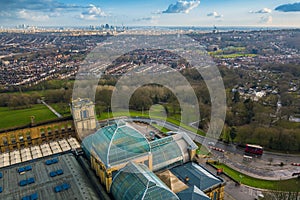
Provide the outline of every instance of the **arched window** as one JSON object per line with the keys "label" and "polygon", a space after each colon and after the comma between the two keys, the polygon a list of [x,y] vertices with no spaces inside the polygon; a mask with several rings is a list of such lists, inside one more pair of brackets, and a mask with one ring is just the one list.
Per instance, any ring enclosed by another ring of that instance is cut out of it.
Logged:
{"label": "arched window", "polygon": [[5,137],[2,137],[3,145],[6,146],[8,145],[8,141],[7,137],[3,136]]}
{"label": "arched window", "polygon": [[51,127],[48,127],[47,130],[48,135],[51,135],[52,134],[52,130]]}
{"label": "arched window", "polygon": [[42,129],[40,129],[41,138],[44,138],[45,136],[45,131],[43,127]]}
{"label": "arched window", "polygon": [[22,133],[19,133],[18,136],[18,138],[20,142],[24,142],[24,138]]}
{"label": "arched window", "polygon": [[11,143],[14,144],[16,143],[16,140],[15,135],[11,134],[10,137]]}
{"label": "arched window", "polygon": [[59,128],[56,124],[56,126],[54,126],[54,130],[57,135],[59,131]]}
{"label": "arched window", "polygon": [[31,140],[31,133],[32,132],[28,131],[26,133],[26,138],[28,141]]}
{"label": "arched window", "polygon": [[72,125],[70,124],[68,124],[67,127],[69,131],[72,130]]}

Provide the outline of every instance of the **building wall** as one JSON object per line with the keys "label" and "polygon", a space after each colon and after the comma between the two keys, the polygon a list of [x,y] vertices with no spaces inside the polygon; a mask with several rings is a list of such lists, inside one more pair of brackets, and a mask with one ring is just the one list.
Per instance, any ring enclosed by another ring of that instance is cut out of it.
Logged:
{"label": "building wall", "polygon": [[76,137],[74,124],[72,120],[65,121],[52,123],[42,125],[38,125],[33,127],[28,128],[18,129],[11,131],[0,133],[0,148],[1,152],[6,152],[24,148],[29,146],[42,144],[44,142],[52,141],[58,139],[66,138],[70,136]]}
{"label": "building wall", "polygon": [[224,188],[225,188],[224,184],[220,184],[219,186],[215,187],[215,188],[205,192],[205,194],[213,200],[224,200]]}
{"label": "building wall", "polygon": [[[117,171],[125,167],[128,162],[125,162],[115,166],[113,166],[110,168],[106,168],[104,164],[98,159],[94,152],[91,152],[91,158],[90,156],[91,163],[91,167],[94,171],[95,170],[96,175],[99,177],[101,184],[105,186],[108,193],[110,193],[110,189],[112,182],[112,176],[113,172]],[[143,163],[147,162],[150,170],[152,169],[152,155],[150,154],[148,155],[139,157],[135,159],[129,160],[138,163]]]}
{"label": "building wall", "polygon": [[81,141],[84,137],[85,137],[91,134],[96,130],[97,126],[95,112],[95,106],[93,102],[87,99],[77,99],[72,101],[72,113],[77,133]]}

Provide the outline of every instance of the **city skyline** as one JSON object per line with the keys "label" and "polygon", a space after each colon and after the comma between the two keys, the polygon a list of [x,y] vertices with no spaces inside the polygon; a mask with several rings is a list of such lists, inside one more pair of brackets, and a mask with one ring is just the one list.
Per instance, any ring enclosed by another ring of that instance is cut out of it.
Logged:
{"label": "city skyline", "polygon": [[96,0],[84,1],[77,0],[73,1],[69,0],[13,0],[8,2],[0,1],[0,27],[15,26],[22,24],[26,24],[32,26],[82,26],[108,24],[116,26],[198,26],[251,26],[300,27],[300,2],[294,1],[272,0],[263,1],[255,0],[251,2],[234,0],[227,0],[223,1],[215,0],[166,0],[162,2],[157,0],[146,0],[142,2],[136,0],[122,1],[118,0],[112,1],[105,0],[101,1]]}

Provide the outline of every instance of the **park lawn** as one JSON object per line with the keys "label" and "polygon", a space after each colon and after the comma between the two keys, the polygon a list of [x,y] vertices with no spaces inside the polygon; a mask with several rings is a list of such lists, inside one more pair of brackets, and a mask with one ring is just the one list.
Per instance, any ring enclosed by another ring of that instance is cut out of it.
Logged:
{"label": "park lawn", "polygon": [[144,111],[143,113],[139,111],[130,111],[129,114],[125,111],[120,111],[118,112],[114,112],[112,115],[112,112],[101,112],[99,117],[98,115],[98,119],[101,120],[110,119],[110,118],[127,116],[128,117],[144,117],[148,118],[149,117],[148,112],[149,111]]}
{"label": "park lawn", "polygon": [[220,168],[222,168],[224,172],[235,180],[242,183],[242,184],[257,188],[273,190],[284,191],[300,191],[300,179],[296,178],[293,178],[288,180],[274,181],[259,179],[246,175],[235,170],[222,163],[218,164],[214,164],[212,163],[215,167]]}
{"label": "park lawn", "polygon": [[169,117],[168,119],[167,117],[167,121],[178,126],[181,126],[183,128],[198,134],[201,135],[205,136],[205,133],[190,126],[182,123],[179,123],[181,122],[177,120]]}
{"label": "park lawn", "polygon": [[[132,117],[142,117],[149,118],[149,112],[147,111],[142,112],[140,111],[136,111],[130,110],[129,116],[128,113],[124,111],[114,112],[114,114],[113,116],[111,112],[107,113],[108,112],[101,112],[99,117],[98,115],[98,120],[102,120],[109,119],[115,117],[121,117],[125,116]],[[201,131],[196,129],[185,124],[181,123],[177,120],[170,117],[168,117],[166,121],[178,126],[180,126],[183,128],[198,134],[200,135],[204,135],[206,134]],[[155,113],[152,113],[151,118],[155,119],[164,120],[165,120],[165,117],[160,116],[162,115],[155,116],[157,115],[152,115]]]}
{"label": "park lawn", "polygon": [[246,47],[242,47],[228,46],[229,47],[225,47],[223,50],[224,52],[229,51],[244,52],[246,49]]}
{"label": "park lawn", "polygon": [[60,114],[65,117],[70,116],[71,116],[71,110],[69,104],[63,103],[58,103],[54,104],[50,104],[50,106]]}
{"label": "park lawn", "polygon": [[164,133],[166,133],[170,131],[170,130],[162,126],[160,126],[156,124],[154,124],[152,123],[151,125],[159,130]]}
{"label": "park lawn", "polygon": [[20,126],[30,124],[31,120],[30,119],[31,116],[35,116],[35,122],[40,122],[49,120],[57,118],[47,107],[41,104],[37,105],[33,105],[31,108],[16,110],[10,109],[6,107],[0,107],[0,129],[5,129],[7,128]]}
{"label": "park lawn", "polygon": [[209,150],[204,146],[201,146],[203,145],[199,143],[194,141],[195,143],[198,147],[197,151],[196,149],[196,154],[200,155],[204,155],[209,156],[211,154]]}
{"label": "park lawn", "polygon": [[214,57],[221,58],[230,58],[245,57],[254,57],[258,55],[254,54],[244,54],[237,53],[233,54],[229,54],[219,55],[214,55]]}

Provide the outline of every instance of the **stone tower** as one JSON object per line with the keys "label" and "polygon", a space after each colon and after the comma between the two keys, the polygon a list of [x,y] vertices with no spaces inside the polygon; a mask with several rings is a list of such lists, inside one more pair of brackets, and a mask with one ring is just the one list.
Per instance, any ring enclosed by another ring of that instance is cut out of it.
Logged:
{"label": "stone tower", "polygon": [[82,139],[90,134],[94,133],[96,131],[97,125],[95,111],[95,105],[93,102],[88,99],[82,99],[78,98],[78,99],[72,101],[71,110],[78,137],[78,138],[82,140]]}

